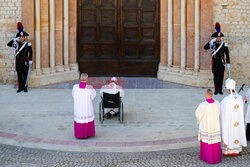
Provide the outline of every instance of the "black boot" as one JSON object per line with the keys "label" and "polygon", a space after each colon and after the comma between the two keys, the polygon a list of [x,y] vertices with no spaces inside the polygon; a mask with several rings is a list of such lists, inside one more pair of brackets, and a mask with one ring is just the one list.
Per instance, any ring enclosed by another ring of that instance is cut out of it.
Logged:
{"label": "black boot", "polygon": [[28,92],[27,88],[24,88],[24,92]]}
{"label": "black boot", "polygon": [[109,113],[107,113],[107,119],[111,118],[111,114]]}
{"label": "black boot", "polygon": [[246,136],[248,141],[250,141],[250,123],[247,123],[246,132]]}
{"label": "black boot", "polygon": [[220,93],[218,94],[223,95],[223,92],[221,91],[218,92]]}
{"label": "black boot", "polygon": [[214,95],[217,95],[219,92],[216,90],[215,89]]}
{"label": "black boot", "polygon": [[23,90],[20,88],[15,92],[19,93]]}

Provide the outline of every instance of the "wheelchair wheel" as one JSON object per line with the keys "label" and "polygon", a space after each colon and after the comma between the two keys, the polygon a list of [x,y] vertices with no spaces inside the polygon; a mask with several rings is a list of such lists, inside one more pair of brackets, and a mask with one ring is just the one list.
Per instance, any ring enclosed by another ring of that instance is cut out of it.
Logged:
{"label": "wheelchair wheel", "polygon": [[123,103],[121,101],[120,108],[120,123],[123,123],[124,115],[123,107]]}
{"label": "wheelchair wheel", "polygon": [[103,111],[102,102],[100,102],[99,107],[99,120],[101,123],[102,124],[104,119],[103,116]]}

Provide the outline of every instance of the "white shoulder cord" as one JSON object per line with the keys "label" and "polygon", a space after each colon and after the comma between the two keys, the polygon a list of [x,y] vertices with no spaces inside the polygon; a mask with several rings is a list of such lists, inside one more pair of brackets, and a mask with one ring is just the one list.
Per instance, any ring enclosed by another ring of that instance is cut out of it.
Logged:
{"label": "white shoulder cord", "polygon": [[219,47],[212,55],[213,56],[219,51],[224,43],[225,42],[221,42],[220,46]]}
{"label": "white shoulder cord", "polygon": [[26,40],[25,42],[15,55],[16,57],[18,55],[25,46],[27,44]]}

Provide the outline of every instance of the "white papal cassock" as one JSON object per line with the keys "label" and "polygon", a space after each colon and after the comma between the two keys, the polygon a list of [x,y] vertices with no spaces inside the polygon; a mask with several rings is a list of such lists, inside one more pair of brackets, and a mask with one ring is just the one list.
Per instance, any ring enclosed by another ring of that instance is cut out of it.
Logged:
{"label": "white papal cassock", "polygon": [[[110,82],[112,83],[102,86],[102,88],[100,90],[100,96],[103,97],[103,93],[114,94],[120,93],[120,97],[123,98],[125,93],[124,92],[123,87],[113,82]],[[116,113],[118,113],[119,109],[118,111],[118,108],[104,108],[104,112],[105,114],[111,111],[112,110]]]}
{"label": "white papal cassock", "polygon": [[232,90],[235,90],[235,81],[226,80],[226,85],[227,89],[231,91],[231,94],[224,98],[221,102],[221,119],[222,135],[222,139],[223,143],[222,146],[222,150],[223,154],[237,154],[241,152],[242,150],[242,146],[247,146],[245,131],[244,120],[244,114],[243,97],[238,94],[233,92]]}
{"label": "white papal cassock", "polygon": [[123,89],[122,86],[117,85],[117,84],[113,82],[107,85],[102,86],[101,90],[100,91],[100,95],[102,98],[103,94],[104,93],[113,94],[117,94],[119,91],[121,99],[123,96],[124,98],[124,94],[125,94]]}

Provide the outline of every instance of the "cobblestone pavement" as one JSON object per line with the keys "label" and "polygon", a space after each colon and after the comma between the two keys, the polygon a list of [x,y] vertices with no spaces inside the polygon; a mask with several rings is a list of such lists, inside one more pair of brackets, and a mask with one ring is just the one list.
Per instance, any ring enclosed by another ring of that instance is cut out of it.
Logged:
{"label": "cobblestone pavement", "polygon": [[58,167],[62,167],[71,166],[75,167],[79,166],[94,167],[157,167],[178,167],[191,166],[195,167],[204,166],[210,166],[241,167],[245,167],[250,166],[250,147],[243,149],[242,155],[237,157],[227,157],[223,156],[221,164],[211,165],[207,164],[199,160],[199,148],[192,148],[177,150],[173,150],[154,152],[125,153],[93,153],[71,152],[65,152],[53,151],[38,149],[33,149],[21,147],[0,144],[0,167]]}

